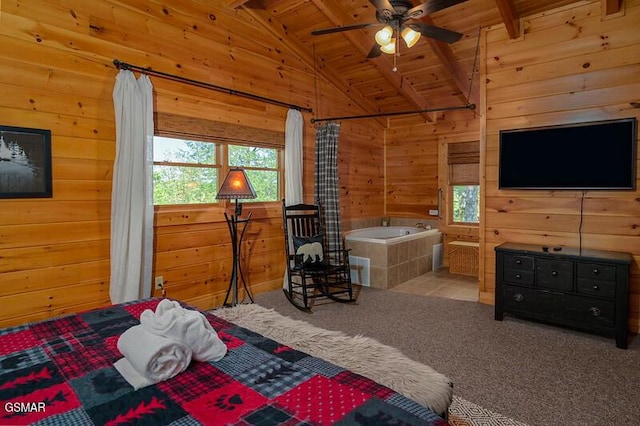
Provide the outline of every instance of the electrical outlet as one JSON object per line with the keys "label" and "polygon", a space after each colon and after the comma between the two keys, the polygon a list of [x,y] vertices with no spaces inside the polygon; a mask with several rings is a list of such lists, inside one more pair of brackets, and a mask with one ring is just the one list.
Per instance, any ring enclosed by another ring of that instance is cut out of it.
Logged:
{"label": "electrical outlet", "polygon": [[163,276],[156,276],[155,279],[155,289],[162,289],[164,284],[164,280]]}
{"label": "electrical outlet", "polygon": [[429,215],[434,216],[438,216],[439,213],[438,210],[429,210]]}

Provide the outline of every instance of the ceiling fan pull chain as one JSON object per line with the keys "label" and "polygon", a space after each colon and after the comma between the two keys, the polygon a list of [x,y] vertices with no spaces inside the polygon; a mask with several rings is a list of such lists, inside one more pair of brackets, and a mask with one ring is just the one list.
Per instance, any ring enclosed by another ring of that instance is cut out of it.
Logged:
{"label": "ceiling fan pull chain", "polygon": [[396,34],[396,38],[395,41],[396,45],[395,52],[393,56],[394,62],[392,70],[393,72],[397,72],[397,58],[399,55],[399,45],[400,47],[399,40],[399,34]]}

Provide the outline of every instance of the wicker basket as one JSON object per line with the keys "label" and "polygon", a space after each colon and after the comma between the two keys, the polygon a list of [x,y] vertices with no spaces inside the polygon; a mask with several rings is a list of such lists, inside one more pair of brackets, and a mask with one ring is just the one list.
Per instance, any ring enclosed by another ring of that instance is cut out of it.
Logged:
{"label": "wicker basket", "polygon": [[466,241],[454,241],[449,244],[449,267],[450,273],[457,274],[474,276],[478,276],[478,259],[479,243]]}

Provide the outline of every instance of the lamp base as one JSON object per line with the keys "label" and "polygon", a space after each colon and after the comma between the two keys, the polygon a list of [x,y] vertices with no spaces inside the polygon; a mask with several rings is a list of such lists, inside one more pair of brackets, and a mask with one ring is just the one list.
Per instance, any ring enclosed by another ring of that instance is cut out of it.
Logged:
{"label": "lamp base", "polygon": [[[252,214],[250,212],[246,219],[239,219],[238,204],[241,212],[241,204],[236,203],[236,214],[229,217],[225,211],[224,215],[229,228],[233,249],[233,258],[232,273],[223,306],[228,307],[239,305],[238,296],[240,281],[242,281],[242,285],[246,294],[253,304],[254,302],[253,298],[246,284],[240,263],[241,245],[248,224]],[[238,224],[244,223],[242,232],[238,233]],[[228,302],[229,296],[231,296],[231,302]]]}

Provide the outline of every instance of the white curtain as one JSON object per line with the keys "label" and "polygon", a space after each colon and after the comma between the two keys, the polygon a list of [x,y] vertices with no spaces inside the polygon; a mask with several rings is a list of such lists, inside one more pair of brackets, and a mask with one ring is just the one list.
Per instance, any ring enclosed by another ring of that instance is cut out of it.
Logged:
{"label": "white curtain", "polygon": [[[285,137],[285,201],[287,205],[291,205],[303,203],[303,118],[300,110],[290,109],[287,115]],[[283,288],[288,288],[287,272],[285,270],[285,276],[283,282]]]}
{"label": "white curtain", "polygon": [[303,175],[303,118],[301,112],[294,109],[290,109],[287,114],[285,138],[285,198],[287,205],[299,204],[303,202],[303,187],[302,183]]}
{"label": "white curtain", "polygon": [[153,182],[152,177],[153,155],[153,136],[154,132],[153,115],[152,85],[147,75],[141,75],[137,81],[132,71],[121,70],[117,76],[113,94],[116,124],[116,156],[114,165],[111,213],[111,231],[110,264],[111,268],[110,289],[111,302],[115,304],[151,296],[152,273],[153,227]]}

